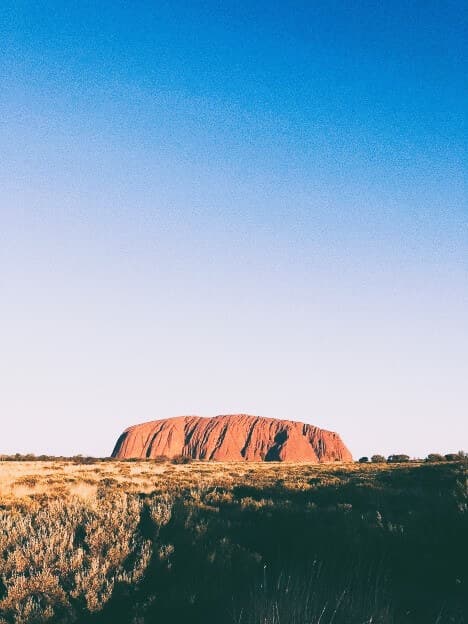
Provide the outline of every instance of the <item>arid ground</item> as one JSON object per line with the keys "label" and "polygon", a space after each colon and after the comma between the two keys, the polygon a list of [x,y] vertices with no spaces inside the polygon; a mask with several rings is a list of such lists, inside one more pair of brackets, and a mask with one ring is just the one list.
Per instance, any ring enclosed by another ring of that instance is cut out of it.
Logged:
{"label": "arid ground", "polygon": [[89,463],[78,458],[72,461],[0,461],[0,622],[4,624],[65,623],[69,622],[130,624],[196,622],[223,624],[461,624],[467,621],[468,515],[465,465],[461,462],[409,464],[348,464],[212,463],[196,462],[181,464],[165,461],[96,461]]}

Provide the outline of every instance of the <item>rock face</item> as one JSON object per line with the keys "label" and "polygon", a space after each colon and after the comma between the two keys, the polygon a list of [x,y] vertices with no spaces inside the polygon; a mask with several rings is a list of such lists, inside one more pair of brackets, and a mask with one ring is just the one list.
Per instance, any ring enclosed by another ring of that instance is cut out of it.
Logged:
{"label": "rock face", "polygon": [[352,455],[336,433],[320,429],[312,425],[298,422],[239,414],[237,415],[221,415],[209,418],[194,416],[183,416],[160,420],[132,426],[125,430],[119,438],[112,453],[113,458],[154,458],[160,456],[173,457],[182,455],[195,459],[226,461],[270,461],[313,462],[352,461]]}

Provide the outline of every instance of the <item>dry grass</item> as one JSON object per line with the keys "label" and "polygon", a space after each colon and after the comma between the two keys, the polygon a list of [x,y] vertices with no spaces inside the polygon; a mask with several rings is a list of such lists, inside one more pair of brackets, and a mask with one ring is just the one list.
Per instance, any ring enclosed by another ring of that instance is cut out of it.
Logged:
{"label": "dry grass", "polygon": [[64,462],[28,462],[0,462],[0,498],[3,505],[14,504],[22,500],[33,500],[36,496],[53,494],[57,487],[68,496],[77,496],[87,498],[107,479],[112,479],[106,485],[114,487],[124,487],[128,493],[148,493],[158,489],[177,491],[185,487],[218,485],[225,487],[232,485],[253,484],[270,486],[280,480],[284,486],[293,489],[310,489],[309,479],[315,479],[322,484],[330,484],[342,480],[334,474],[342,475],[343,469],[350,474],[357,472],[370,479],[377,472],[393,470],[388,465],[332,464],[328,465],[267,463],[249,464],[242,462],[217,463],[199,462],[175,465],[169,462],[159,463],[148,461],[123,463],[118,461],[83,465]]}
{"label": "dry grass", "polygon": [[[371,605],[366,602],[368,581],[361,587],[349,573],[342,587],[330,588],[330,578],[317,576],[311,589],[310,574],[294,570],[286,575],[280,568],[286,558],[290,564],[318,560],[326,550],[327,539],[335,541],[336,559],[340,566],[350,541],[358,554],[364,546],[373,553],[387,545],[404,559],[414,546],[415,557],[445,540],[440,557],[451,557],[457,533],[465,526],[467,514],[466,484],[457,466],[354,464],[206,463],[177,464],[148,461],[127,462],[111,461],[90,463],[28,461],[0,463],[0,624],[119,622],[139,624],[156,621],[244,622],[250,624],[287,623],[291,591],[297,601],[294,622],[326,623],[327,613],[332,613],[334,624],[368,623],[397,624],[393,602],[380,593]],[[205,602],[225,605],[237,595],[245,597],[234,607],[230,621],[218,613],[207,621]],[[260,576],[260,590],[255,590],[258,576],[268,563],[274,595],[267,592]],[[437,610],[423,612],[404,622],[436,621]],[[376,565],[372,555],[368,561],[351,562],[350,571],[359,564],[364,570]],[[453,570],[454,582],[465,583],[458,568]],[[438,623],[464,621],[455,608],[453,618]],[[443,578],[447,577],[447,562],[441,560]],[[444,524],[437,526],[439,511]]]}

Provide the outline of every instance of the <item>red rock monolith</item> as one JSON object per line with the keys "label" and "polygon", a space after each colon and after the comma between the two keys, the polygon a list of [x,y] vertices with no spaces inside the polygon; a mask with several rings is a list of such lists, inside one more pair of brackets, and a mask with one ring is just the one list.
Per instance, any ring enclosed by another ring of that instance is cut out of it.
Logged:
{"label": "red rock monolith", "polygon": [[224,461],[277,461],[314,463],[340,461],[352,461],[351,454],[337,433],[320,429],[312,425],[294,421],[260,417],[243,414],[209,417],[183,416],[153,421],[132,426],[125,430],[119,438],[111,455],[117,459],[134,458],[153,458],[164,456],[171,458],[182,455],[194,459]]}

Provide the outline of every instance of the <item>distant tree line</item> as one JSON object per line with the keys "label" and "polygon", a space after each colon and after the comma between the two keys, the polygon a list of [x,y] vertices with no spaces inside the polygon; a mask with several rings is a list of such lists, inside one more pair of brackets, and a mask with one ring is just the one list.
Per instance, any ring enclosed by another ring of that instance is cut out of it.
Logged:
{"label": "distant tree line", "polygon": [[439,462],[444,462],[459,461],[467,458],[468,456],[464,451],[460,451],[457,453],[449,453],[444,455],[437,453],[429,453],[426,458],[415,458],[411,459],[409,455],[403,454],[394,454],[390,455],[386,458],[382,455],[376,454],[371,456],[370,458],[366,456],[361,457],[358,461],[360,463],[374,463],[378,464],[383,463],[388,463],[392,464],[396,463],[417,462],[426,462],[430,463]]}
{"label": "distant tree line", "polygon": [[[42,454],[36,455],[31,453],[23,454],[17,453],[12,455],[0,454],[0,461],[45,461],[43,462],[57,461],[68,462],[76,464],[92,464],[102,462],[116,461],[113,457],[98,457],[78,455],[70,456],[54,456]],[[178,455],[170,458],[166,456],[163,455],[152,458],[130,458],[120,459],[117,461],[129,462],[138,462],[145,461],[155,463],[159,463],[170,462],[174,464],[186,464],[193,461],[191,457],[183,455]]]}
{"label": "distant tree line", "polygon": [[[451,462],[455,461],[468,460],[468,454],[462,450],[457,453],[449,453],[444,455],[437,453],[429,453],[425,459],[417,458],[410,458],[410,456],[405,454],[391,454],[387,458],[382,455],[375,454],[370,457],[364,456],[358,459],[358,463],[370,463],[379,464],[386,463],[391,464],[413,462],[417,463],[426,462],[430,463],[441,462]],[[77,464],[90,464],[109,461],[116,461],[111,457],[96,457],[79,455],[67,456],[36,455],[31,453],[25,454],[16,453],[11,455],[4,454],[0,454],[0,461],[58,461],[69,462]],[[146,461],[156,463],[170,462],[176,464],[190,463],[193,459],[184,455],[180,455],[170,458],[163,456],[152,458],[128,458],[118,461],[131,462],[135,462]]]}
{"label": "distant tree line", "polygon": [[79,455],[69,456],[55,456],[43,454],[37,455],[30,453],[23,454],[19,453],[9,455],[7,454],[0,454],[0,461],[63,461],[81,464],[87,464],[109,461],[113,458],[107,457],[96,457]]}

